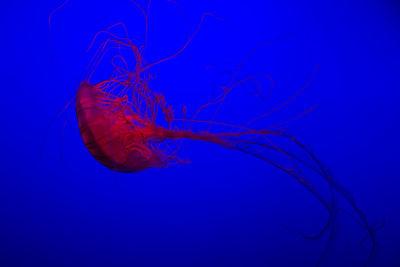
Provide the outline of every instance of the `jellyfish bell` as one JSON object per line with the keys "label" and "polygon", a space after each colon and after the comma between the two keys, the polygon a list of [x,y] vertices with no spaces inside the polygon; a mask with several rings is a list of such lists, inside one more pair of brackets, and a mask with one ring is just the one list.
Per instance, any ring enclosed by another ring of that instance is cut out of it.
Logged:
{"label": "jellyfish bell", "polygon": [[91,85],[85,81],[81,83],[76,93],[75,106],[80,134],[87,149],[94,158],[103,165],[112,170],[120,172],[139,172],[149,168],[157,168],[163,166],[167,157],[164,152],[149,144],[149,140],[155,139],[159,139],[161,134],[165,132],[164,128],[151,125],[138,116],[133,112],[132,108],[122,103],[116,104],[115,100],[107,94],[96,85]]}

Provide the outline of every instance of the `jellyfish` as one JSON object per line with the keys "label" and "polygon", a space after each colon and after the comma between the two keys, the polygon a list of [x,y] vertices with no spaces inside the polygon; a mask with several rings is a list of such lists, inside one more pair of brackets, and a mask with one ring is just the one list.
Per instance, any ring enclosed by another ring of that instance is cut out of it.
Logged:
{"label": "jellyfish", "polygon": [[[94,46],[100,35],[106,36],[97,48],[91,61],[88,66],[87,74],[80,84],[75,96],[75,108],[80,134],[88,152],[102,165],[116,172],[137,173],[152,168],[166,168],[172,165],[190,163],[179,156],[185,147],[183,141],[187,140],[210,143],[247,154],[279,169],[294,179],[315,197],[327,211],[328,217],[322,229],[312,236],[292,228],[287,228],[298,233],[307,239],[317,239],[327,234],[328,238],[327,250],[334,234],[333,228],[338,212],[351,213],[338,207],[335,195],[339,193],[348,203],[356,216],[350,215],[361,224],[371,242],[371,248],[367,262],[370,263],[375,247],[374,227],[369,224],[364,214],[358,207],[350,192],[340,185],[330,172],[311,151],[294,136],[287,134],[281,127],[286,121],[272,127],[258,128],[252,127],[255,121],[259,121],[288,104],[308,86],[316,70],[304,87],[286,101],[274,108],[254,118],[242,125],[233,125],[217,121],[216,115],[232,90],[245,83],[252,82],[259,86],[258,79],[263,78],[271,79],[268,74],[260,74],[238,79],[243,63],[259,48],[269,42],[261,43],[248,54],[238,66],[227,84],[221,87],[221,93],[200,107],[189,118],[186,106],[182,108],[182,116],[175,116],[175,110],[167,101],[164,95],[151,89],[150,85],[152,78],[150,70],[154,66],[178,56],[188,45],[196,34],[205,17],[214,15],[210,13],[203,14],[199,24],[181,48],[174,54],[152,63],[147,63],[144,57],[147,39],[148,4],[147,11],[138,6],[146,19],[145,39],[143,45],[136,44],[129,36],[124,24],[119,22],[96,34],[89,48]],[[108,78],[96,83],[92,83],[92,77],[98,65],[111,50],[115,53],[111,58],[112,70]],[[306,173],[311,173],[324,181],[329,188],[330,195],[327,200],[310,181]],[[215,111],[209,120],[201,120],[197,117],[203,110],[213,107]],[[282,142],[302,152],[302,156],[280,145]],[[122,37],[112,32],[115,27],[122,27],[125,34]],[[125,58],[127,50],[134,62]],[[314,107],[291,119],[299,117],[315,108]],[[204,125],[201,131],[195,124]],[[275,160],[273,155],[279,156],[281,161]],[[214,131],[218,127],[225,130]]]}

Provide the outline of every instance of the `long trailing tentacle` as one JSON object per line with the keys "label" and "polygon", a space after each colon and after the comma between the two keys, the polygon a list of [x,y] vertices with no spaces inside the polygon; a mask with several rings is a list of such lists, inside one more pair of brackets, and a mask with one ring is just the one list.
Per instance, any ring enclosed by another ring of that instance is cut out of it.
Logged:
{"label": "long trailing tentacle", "polygon": [[[351,206],[361,221],[362,225],[366,230],[371,241],[372,245],[366,264],[371,262],[376,246],[374,231],[373,227],[368,222],[363,212],[359,208],[350,192],[338,183],[328,172],[327,168],[324,167],[314,154],[304,145],[299,141],[293,137],[286,135],[283,133],[279,135],[292,142],[309,156],[316,166],[316,168],[309,165],[293,154],[285,151],[285,156],[292,158],[313,171],[325,180],[330,188],[331,198],[330,203],[326,202],[316,190],[314,187],[304,181],[302,177],[297,173],[267,158],[263,155],[254,152],[248,148],[247,144],[252,144],[270,150],[276,151],[282,153],[282,150],[270,145],[260,142],[241,140],[236,140],[236,144],[246,144],[246,146],[240,146],[236,145],[231,148],[245,153],[265,161],[288,174],[302,184],[304,188],[311,192],[327,210],[329,214],[329,217],[327,222],[320,232],[315,235],[307,235],[298,230],[285,226],[285,228],[296,232],[308,239],[318,239],[330,229],[330,233],[326,247],[323,254],[320,259],[319,263],[321,263],[332,241],[334,229],[333,227],[337,212],[342,211],[335,203],[335,192],[338,192]],[[362,242],[366,239],[364,238]]]}
{"label": "long trailing tentacle", "polygon": [[[326,209],[329,215],[327,221],[320,231],[313,235],[306,234],[292,227],[284,226],[287,229],[296,232],[306,239],[315,240],[320,239],[329,230],[328,240],[324,250],[317,264],[321,265],[332,243],[335,231],[334,226],[337,215],[339,211],[344,211],[336,203],[335,192],[338,192],[351,206],[356,213],[372,242],[372,246],[367,260],[366,265],[370,263],[375,250],[375,242],[374,229],[368,222],[365,216],[359,208],[351,194],[330,175],[328,169],[324,167],[315,155],[304,145],[294,137],[281,132],[263,130],[259,131],[243,127],[214,122],[211,124],[237,128],[243,130],[242,132],[214,134],[212,136],[224,141],[217,143],[228,148],[250,155],[266,162],[288,174],[298,182],[316,198]],[[323,179],[327,183],[330,193],[330,201],[325,200],[317,190],[302,173],[299,166],[296,162],[309,169]],[[294,145],[307,154],[315,166],[310,165],[303,159],[290,152],[284,150],[273,143],[266,137],[269,135],[278,136],[289,141]],[[294,168],[291,168],[278,163],[265,155],[265,151],[274,151],[286,157]],[[204,139],[199,138],[199,140],[214,142],[213,139],[208,139],[209,133],[204,136]],[[254,149],[250,146],[255,146],[263,149]],[[209,123],[206,121],[200,121],[203,123]],[[257,136],[254,138],[248,139],[252,136]]]}
{"label": "long trailing tentacle", "polygon": [[310,156],[324,174],[323,178],[327,181],[330,186],[331,186],[338,192],[342,195],[351,206],[361,220],[370,238],[372,245],[369,255],[367,263],[368,265],[371,261],[376,248],[376,242],[374,233],[373,229],[368,222],[363,212],[359,208],[354,199],[351,193],[337,182],[332,176],[328,175],[327,170],[322,165],[315,155],[300,142],[298,140],[285,135],[281,135],[286,138],[290,138],[294,142]]}

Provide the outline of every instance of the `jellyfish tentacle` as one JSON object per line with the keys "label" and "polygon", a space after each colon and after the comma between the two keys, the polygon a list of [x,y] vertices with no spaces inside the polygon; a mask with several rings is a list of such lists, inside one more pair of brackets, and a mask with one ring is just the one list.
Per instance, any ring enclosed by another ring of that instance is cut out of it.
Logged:
{"label": "jellyfish tentacle", "polygon": [[156,65],[166,61],[170,60],[174,58],[183,52],[185,49],[194,38],[199,30],[204,21],[204,20],[207,16],[211,16],[219,20],[224,20],[211,12],[204,12],[202,16],[199,23],[190,37],[186,42],[178,51],[171,55],[142,67],[140,71],[143,71],[148,69]]}
{"label": "jellyfish tentacle", "polygon": [[315,155],[300,142],[296,139],[285,135],[281,135],[286,138],[290,138],[294,142],[309,155],[312,160],[317,164],[324,175],[322,176],[328,184],[343,196],[353,209],[361,220],[368,234],[372,244],[370,252],[367,261],[366,266],[370,263],[374,254],[376,247],[376,242],[374,232],[367,220],[363,212],[359,208],[350,192],[338,183],[332,176],[327,173],[327,169],[324,167],[322,165]]}

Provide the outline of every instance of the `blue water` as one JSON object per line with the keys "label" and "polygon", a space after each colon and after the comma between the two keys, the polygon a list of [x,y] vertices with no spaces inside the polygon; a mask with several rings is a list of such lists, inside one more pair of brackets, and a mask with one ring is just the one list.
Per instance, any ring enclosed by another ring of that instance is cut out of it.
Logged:
{"label": "blue water", "polygon": [[[63,1],[0,1],[2,102],[1,106],[0,249],[0,266],[315,266],[320,259],[322,266],[362,266],[367,260],[371,245],[364,228],[352,217],[340,211],[335,224],[333,237],[325,256],[321,258],[328,240],[328,234],[313,242],[282,226],[282,224],[312,235],[320,231],[327,219],[327,212],[314,197],[287,174],[253,157],[210,144],[194,143],[180,155],[192,163],[133,174],[115,173],[99,164],[87,151],[80,137],[74,110],[68,109],[57,115],[74,95],[94,50],[86,51],[96,33],[117,22],[124,22],[132,39],[139,44],[144,40],[144,18],[129,0],[101,1],[71,1],[53,15],[49,35],[48,14]],[[154,0],[150,8],[148,40],[145,56],[150,63],[174,53],[187,41],[188,27],[193,32],[203,13],[209,11],[224,19],[206,18],[193,40],[180,55],[153,68],[152,90],[162,93],[179,115],[184,104],[190,114],[220,92],[218,88],[255,46],[265,41],[283,38],[259,49],[245,62],[240,78],[260,73],[269,73],[275,81],[271,96],[265,99],[254,96],[254,85],[234,88],[215,119],[225,123],[241,124],[283,103],[304,86],[318,65],[318,70],[307,89],[286,106],[258,123],[257,128],[268,127],[294,117],[317,104],[313,111],[285,125],[285,129],[312,150],[340,184],[350,192],[370,224],[386,222],[383,227],[375,227],[376,249],[369,266],[400,266],[400,236],[398,155],[399,147],[398,128],[400,85],[398,77],[400,68],[400,6],[393,1],[180,1],[181,11],[172,2]],[[330,196],[321,178],[313,180],[326,200]],[[96,79],[107,78],[107,67],[98,67]],[[354,214],[349,205],[338,195],[338,205]],[[262,96],[268,96],[268,81],[264,79]],[[205,111],[203,119],[210,118],[211,111]]]}

